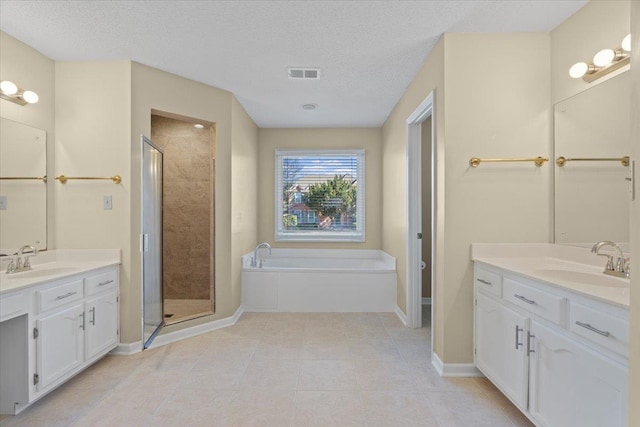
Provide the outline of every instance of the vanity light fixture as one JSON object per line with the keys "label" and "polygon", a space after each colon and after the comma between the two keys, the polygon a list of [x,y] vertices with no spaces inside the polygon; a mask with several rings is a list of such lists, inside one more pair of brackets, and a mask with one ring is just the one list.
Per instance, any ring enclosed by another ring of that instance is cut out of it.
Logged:
{"label": "vanity light fixture", "polygon": [[34,91],[20,89],[16,84],[10,81],[6,80],[1,82],[0,83],[0,99],[7,100],[23,106],[27,104],[33,104],[38,103],[39,97]]}
{"label": "vanity light fixture", "polygon": [[631,34],[628,34],[622,41],[621,46],[615,49],[603,49],[595,54],[591,63],[579,62],[573,65],[569,70],[570,77],[575,78],[581,78],[585,81],[590,83],[616,70],[621,68],[630,63],[631,39]]}

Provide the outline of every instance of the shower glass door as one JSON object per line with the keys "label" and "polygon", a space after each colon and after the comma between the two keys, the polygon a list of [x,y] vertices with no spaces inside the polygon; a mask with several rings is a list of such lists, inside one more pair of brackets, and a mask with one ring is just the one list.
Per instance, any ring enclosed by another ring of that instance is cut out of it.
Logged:
{"label": "shower glass door", "polygon": [[157,334],[164,325],[163,312],[162,259],[162,186],[163,152],[144,136],[141,136],[142,158],[142,237],[141,235],[143,290],[143,336],[144,348],[147,349]]}

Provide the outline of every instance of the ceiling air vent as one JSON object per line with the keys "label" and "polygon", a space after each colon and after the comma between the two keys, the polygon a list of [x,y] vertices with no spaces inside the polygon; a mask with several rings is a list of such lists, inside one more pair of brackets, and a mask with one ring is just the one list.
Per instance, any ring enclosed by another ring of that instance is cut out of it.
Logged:
{"label": "ceiling air vent", "polygon": [[289,79],[307,79],[314,80],[320,78],[320,69],[310,68],[289,68],[288,73]]}

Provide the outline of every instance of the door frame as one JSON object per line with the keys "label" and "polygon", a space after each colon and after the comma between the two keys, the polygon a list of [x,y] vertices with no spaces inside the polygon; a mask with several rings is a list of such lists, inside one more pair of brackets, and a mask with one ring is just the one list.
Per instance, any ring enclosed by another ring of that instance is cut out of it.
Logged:
{"label": "door frame", "polygon": [[[435,91],[431,91],[427,96],[406,120],[407,150],[407,222],[406,251],[407,255],[406,264],[406,277],[407,291],[406,296],[407,326],[414,328],[422,328],[422,281],[420,264],[422,260],[422,242],[418,235],[422,230],[422,166],[421,162],[422,144],[422,124],[427,118],[432,117],[431,136],[431,149],[432,153],[431,168],[432,181],[431,204],[431,239],[432,253],[431,262],[428,266],[431,272],[432,302],[431,307],[432,313],[432,331],[433,329],[435,300],[437,296],[435,292],[436,264],[436,214],[435,203],[437,199],[436,172],[436,145],[435,132],[436,126],[434,106]],[[432,333],[432,345],[434,333]]]}

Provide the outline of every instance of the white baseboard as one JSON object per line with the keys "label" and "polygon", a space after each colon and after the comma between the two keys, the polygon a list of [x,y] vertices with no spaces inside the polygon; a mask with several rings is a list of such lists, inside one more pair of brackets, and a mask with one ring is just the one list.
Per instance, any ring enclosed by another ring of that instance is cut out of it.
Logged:
{"label": "white baseboard", "polygon": [[137,353],[142,351],[143,347],[142,341],[138,341],[131,343],[120,343],[116,348],[112,350],[109,354],[114,355],[129,355]]}
{"label": "white baseboard", "polygon": [[442,377],[485,377],[477,368],[474,364],[444,364],[441,360],[436,353],[432,353],[432,364],[438,373]]}
{"label": "white baseboard", "polygon": [[404,312],[396,305],[394,311],[405,327],[406,325],[407,327],[407,318]]}
{"label": "white baseboard", "polygon": [[423,297],[421,300],[422,305],[431,305],[432,303],[432,298],[430,297]]}
{"label": "white baseboard", "polygon": [[150,348],[156,348],[162,346],[188,338],[203,334],[215,330],[234,325],[238,320],[244,311],[243,307],[240,306],[233,315],[233,316],[221,319],[176,331],[158,335],[149,347]]}

